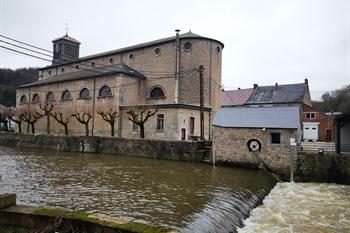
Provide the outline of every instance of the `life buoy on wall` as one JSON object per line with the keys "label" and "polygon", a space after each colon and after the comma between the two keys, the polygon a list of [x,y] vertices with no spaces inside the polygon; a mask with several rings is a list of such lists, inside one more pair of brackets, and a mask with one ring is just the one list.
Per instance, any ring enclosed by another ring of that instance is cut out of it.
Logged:
{"label": "life buoy on wall", "polygon": [[249,151],[256,152],[260,152],[261,150],[261,143],[256,139],[252,139],[248,141],[247,144]]}

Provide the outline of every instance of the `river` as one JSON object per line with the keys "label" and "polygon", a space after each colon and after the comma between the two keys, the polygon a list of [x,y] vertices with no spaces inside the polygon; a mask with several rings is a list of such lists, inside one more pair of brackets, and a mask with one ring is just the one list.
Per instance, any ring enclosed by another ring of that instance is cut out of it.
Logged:
{"label": "river", "polygon": [[[46,206],[56,206],[102,213],[151,224],[167,226],[182,232],[206,232],[221,233],[237,231],[241,233],[350,233],[350,186],[330,184],[302,183],[276,183],[272,177],[263,171],[211,166],[204,164],[190,163],[98,154],[71,153],[32,149],[0,147],[0,192],[18,193],[18,204]],[[253,209],[264,198],[263,204]]]}
{"label": "river", "polygon": [[254,207],[268,194],[275,184],[273,177],[263,171],[210,166],[206,164],[201,164],[138,158],[132,157],[97,154],[84,154],[32,149],[0,147],[0,193],[17,193],[18,204],[23,204],[55,207],[56,206],[79,210],[92,211],[121,217],[127,220],[135,219],[141,222],[167,226],[182,232],[231,232],[242,226],[243,221]]}

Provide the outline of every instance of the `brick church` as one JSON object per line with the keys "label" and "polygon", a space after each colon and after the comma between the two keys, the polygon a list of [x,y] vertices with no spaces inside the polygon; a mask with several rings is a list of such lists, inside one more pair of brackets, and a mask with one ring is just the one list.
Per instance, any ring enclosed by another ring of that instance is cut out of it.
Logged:
{"label": "brick church", "polygon": [[[17,89],[17,108],[29,107],[39,109],[40,104],[47,103],[52,103],[55,111],[67,114],[73,114],[86,111],[91,112],[92,118],[89,124],[89,135],[102,136],[109,136],[111,130],[109,124],[97,113],[100,108],[114,108],[118,113],[115,125],[116,136],[130,138],[139,138],[139,128],[129,120],[130,115],[126,113],[131,109],[137,112],[145,109],[158,112],[145,123],[145,138],[164,139],[187,140],[200,136],[200,91],[198,66],[203,65],[204,69],[203,77],[204,85],[204,133],[206,139],[210,138],[210,124],[214,114],[220,108],[222,53],[223,43],[217,40],[201,36],[190,32],[182,34],[177,30],[175,36],[161,39],[84,57],[79,57],[79,41],[67,35],[53,40],[53,60],[51,65],[39,69],[39,80],[21,87]],[[69,135],[85,135],[84,126],[72,117],[69,123]],[[65,129],[52,118],[51,123],[51,134],[63,134]],[[36,124],[36,133],[46,133],[47,118],[43,117]]]}

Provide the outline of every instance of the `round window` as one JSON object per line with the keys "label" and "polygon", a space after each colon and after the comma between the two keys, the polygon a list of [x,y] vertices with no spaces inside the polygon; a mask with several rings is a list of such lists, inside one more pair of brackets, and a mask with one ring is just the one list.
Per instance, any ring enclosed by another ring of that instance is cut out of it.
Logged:
{"label": "round window", "polygon": [[217,53],[220,53],[221,52],[221,48],[219,47],[217,47],[216,50]]}
{"label": "round window", "polygon": [[79,65],[78,64],[74,67],[77,69],[79,69]]}
{"label": "round window", "polygon": [[156,56],[159,56],[161,52],[160,48],[159,47],[154,50],[156,51],[154,51]]}
{"label": "round window", "polygon": [[110,58],[109,61],[110,64],[113,64],[114,60],[113,58]]}
{"label": "round window", "polygon": [[129,60],[135,60],[135,56],[134,53],[130,53],[129,56]]}
{"label": "round window", "polygon": [[187,53],[188,52],[192,50],[192,44],[190,42],[186,42],[184,45],[184,49]]}

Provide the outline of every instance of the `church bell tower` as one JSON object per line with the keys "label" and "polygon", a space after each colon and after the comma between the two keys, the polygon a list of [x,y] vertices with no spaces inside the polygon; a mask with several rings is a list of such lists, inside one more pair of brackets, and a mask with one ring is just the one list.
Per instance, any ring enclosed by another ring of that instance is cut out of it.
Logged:
{"label": "church bell tower", "polygon": [[73,61],[79,58],[79,50],[80,42],[77,40],[71,37],[67,34],[62,37],[56,39],[52,41],[53,43],[53,58],[52,63],[53,65],[60,64],[68,62]]}

